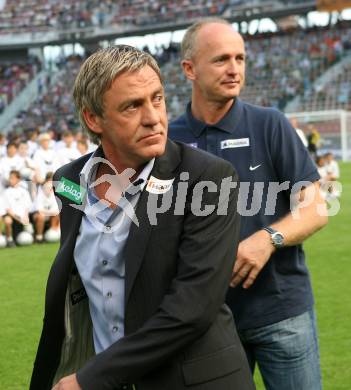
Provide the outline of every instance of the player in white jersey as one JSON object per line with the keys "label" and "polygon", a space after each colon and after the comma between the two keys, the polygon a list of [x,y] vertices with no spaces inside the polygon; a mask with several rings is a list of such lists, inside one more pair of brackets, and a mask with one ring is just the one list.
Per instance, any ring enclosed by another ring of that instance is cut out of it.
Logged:
{"label": "player in white jersey", "polygon": [[28,148],[28,156],[33,157],[35,153],[39,146],[38,143],[38,131],[36,130],[32,130],[34,131],[29,132],[28,137],[28,142],[27,140]]}
{"label": "player in white jersey", "polygon": [[18,149],[16,144],[12,142],[7,143],[6,152],[6,156],[3,157],[0,162],[0,171],[1,171],[0,175],[3,181],[3,185],[7,185],[7,183],[9,179],[9,175],[12,170],[16,170],[20,171],[23,167],[24,166],[24,162],[22,158],[18,155]]}
{"label": "player in white jersey", "polygon": [[329,176],[329,180],[331,181],[331,185],[330,186],[329,191],[332,197],[339,197],[340,195],[340,190],[335,183],[340,177],[340,171],[338,163],[335,159],[333,153],[329,152],[324,155],[325,163],[325,168]]}
{"label": "player in white jersey", "polygon": [[39,138],[40,146],[35,153],[33,158],[34,162],[38,165],[39,169],[39,179],[38,177],[39,182],[43,182],[48,172],[54,172],[60,167],[60,163],[55,151],[50,147],[51,138],[48,133],[42,133]]}
{"label": "player in white jersey", "polygon": [[57,152],[58,157],[60,162],[60,166],[68,163],[80,157],[81,156],[77,148],[75,143],[73,134],[69,131],[65,131],[62,135],[62,147],[59,148]]}
{"label": "player in white jersey", "polygon": [[32,202],[28,191],[20,185],[21,179],[19,171],[12,170],[9,175],[9,187],[4,190],[3,198],[5,213],[4,217],[5,231],[8,246],[10,247],[15,246],[14,239],[17,234],[22,230],[24,226],[29,225],[29,214],[32,208]]}
{"label": "player in white jersey", "polygon": [[7,144],[6,136],[4,134],[0,133],[0,159],[6,155],[6,142]]}
{"label": "player in white jersey", "polygon": [[48,174],[43,184],[39,186],[38,192],[36,198],[34,202],[33,211],[34,211],[33,218],[36,233],[35,240],[39,243],[43,242],[43,236],[45,228],[45,224],[47,223],[49,228],[55,230],[59,230],[59,209],[55,197],[53,189],[52,178],[52,174]]}

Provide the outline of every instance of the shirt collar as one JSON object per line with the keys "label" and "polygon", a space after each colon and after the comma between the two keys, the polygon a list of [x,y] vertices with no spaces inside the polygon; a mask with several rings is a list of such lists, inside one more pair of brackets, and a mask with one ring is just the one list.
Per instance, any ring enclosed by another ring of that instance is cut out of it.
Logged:
{"label": "shirt collar", "polygon": [[101,145],[99,145],[97,149],[92,153],[90,157],[86,162],[83,167],[79,175],[80,175],[81,179],[85,179],[86,183],[90,182],[91,181],[91,177],[94,172],[94,167],[93,162],[93,158],[99,157],[100,158],[105,158],[104,153]]}
{"label": "shirt collar", "polygon": [[[93,163],[93,158],[105,158],[105,157],[101,144],[92,154],[83,167],[80,173],[80,178],[84,180],[85,186],[87,188],[88,200],[90,204],[95,203],[98,199],[95,194],[95,190],[88,185],[95,179],[98,165]],[[155,161],[155,157],[147,163],[139,174],[131,184],[127,188],[125,192],[133,195],[144,190],[151,172],[153,168]]]}
{"label": "shirt collar", "polygon": [[242,103],[239,98],[236,98],[230,109],[228,111],[218,122],[212,125],[208,125],[200,120],[194,117],[191,110],[191,102],[188,103],[186,110],[186,118],[188,122],[190,131],[194,134],[195,137],[199,137],[203,133],[206,128],[210,127],[215,128],[224,132],[231,134],[233,134],[242,113]]}
{"label": "shirt collar", "polygon": [[148,179],[153,168],[155,162],[155,158],[154,158],[148,162],[138,176],[133,182],[133,185],[140,185],[140,189],[142,192],[147,183]]}

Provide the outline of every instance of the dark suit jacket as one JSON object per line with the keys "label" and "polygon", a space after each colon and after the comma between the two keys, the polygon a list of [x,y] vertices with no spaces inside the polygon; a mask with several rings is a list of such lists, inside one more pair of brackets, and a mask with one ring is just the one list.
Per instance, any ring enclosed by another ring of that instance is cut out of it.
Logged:
{"label": "dark suit jacket", "polygon": [[[201,204],[218,206],[220,185],[223,178],[232,177],[237,180],[231,164],[201,151],[168,141],[165,154],[156,160],[151,175],[164,180],[174,178],[172,206],[165,212],[158,215],[157,225],[151,225],[146,212],[148,198],[158,196],[143,190],[136,209],[139,225],[132,224],[125,250],[126,268],[125,291],[125,336],[99,355],[89,354],[87,345],[91,345],[91,326],[86,297],[82,285],[78,288],[77,283],[80,279],[74,264],[73,252],[83,213],[69,205],[73,203],[64,197],[58,197],[63,206],[60,216],[62,233],[60,247],[48,278],[44,323],[31,381],[31,390],[48,390],[61,376],[76,372],[78,380],[83,390],[119,390],[123,382],[136,384],[137,390],[180,390],[184,389],[205,390],[245,390],[254,389],[246,358],[237,335],[230,310],[223,304],[228,286],[238,244],[239,228],[239,218],[237,212],[237,188],[230,191],[228,211],[226,215],[218,216],[216,211],[207,216],[195,216],[191,209],[192,192],[199,181],[212,181],[218,185],[218,192],[204,191]],[[184,215],[174,215],[175,201],[181,172],[189,172],[188,189]],[[79,159],[61,168],[56,172],[54,180],[59,180],[62,176],[79,184],[79,173],[89,156]],[[85,305],[85,317],[77,316]],[[79,358],[72,358],[77,352],[78,343]]]}

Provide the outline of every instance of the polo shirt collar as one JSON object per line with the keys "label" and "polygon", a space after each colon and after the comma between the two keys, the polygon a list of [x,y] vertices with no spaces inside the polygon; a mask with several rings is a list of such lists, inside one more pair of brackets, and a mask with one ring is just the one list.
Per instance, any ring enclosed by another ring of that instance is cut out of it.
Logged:
{"label": "polo shirt collar", "polygon": [[188,103],[186,110],[186,119],[188,123],[190,131],[192,132],[195,137],[199,137],[205,130],[206,128],[210,127],[215,128],[224,132],[231,134],[233,134],[240,117],[242,113],[243,107],[242,103],[239,98],[235,98],[234,102],[229,110],[217,123],[210,125],[210,126],[194,117],[191,110],[191,102]]}

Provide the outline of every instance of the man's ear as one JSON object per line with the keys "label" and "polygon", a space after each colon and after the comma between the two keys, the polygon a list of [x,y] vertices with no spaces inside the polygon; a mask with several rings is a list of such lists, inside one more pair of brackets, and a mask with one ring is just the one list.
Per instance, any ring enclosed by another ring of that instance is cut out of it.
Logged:
{"label": "man's ear", "polygon": [[187,78],[187,79],[192,80],[196,79],[195,78],[195,74],[193,62],[190,60],[182,60],[181,63],[181,67],[182,65],[183,72]]}
{"label": "man's ear", "polygon": [[95,114],[91,112],[87,109],[83,109],[82,114],[83,117],[86,123],[90,130],[97,134],[101,134],[102,132],[101,125],[100,127],[101,119],[101,118]]}

